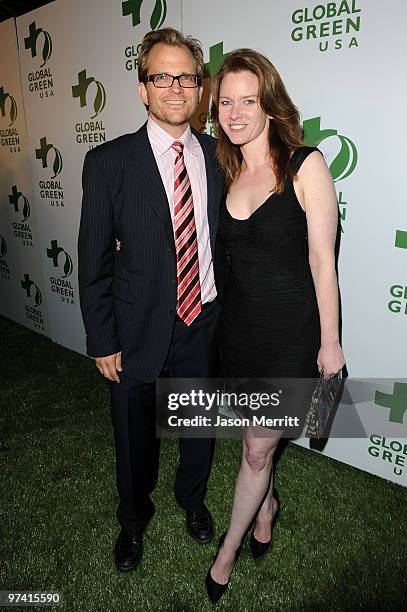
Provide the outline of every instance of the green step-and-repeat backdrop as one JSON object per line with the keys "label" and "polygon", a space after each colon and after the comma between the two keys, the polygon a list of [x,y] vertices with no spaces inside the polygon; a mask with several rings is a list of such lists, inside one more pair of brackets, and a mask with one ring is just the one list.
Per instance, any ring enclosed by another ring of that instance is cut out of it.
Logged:
{"label": "green step-and-repeat backdrop", "polygon": [[[368,401],[376,424],[382,420],[393,437],[385,437],[361,418],[368,437],[349,439],[331,438],[324,454],[407,486],[407,441],[399,438],[407,410],[407,385],[399,380],[406,375],[407,315],[407,224],[404,163],[407,158],[407,136],[404,102],[407,98],[407,84],[403,76],[403,59],[407,54],[407,41],[404,31],[407,7],[403,0],[384,3],[377,0],[338,0],[330,2],[286,0],[221,0],[58,0],[23,16],[0,23],[0,313],[78,352],[85,353],[84,333],[78,301],[76,242],[80,215],[82,163],[86,150],[121,134],[134,131],[146,120],[145,110],[137,95],[137,64],[139,44],[147,31],[170,25],[202,40],[209,75],[216,73],[227,53],[237,47],[252,47],[266,54],[280,71],[289,92],[301,111],[307,144],[318,144],[328,162],[335,183],[343,229],[339,265],[343,318],[343,345],[351,377],[379,379]],[[212,133],[207,94],[193,125]]]}

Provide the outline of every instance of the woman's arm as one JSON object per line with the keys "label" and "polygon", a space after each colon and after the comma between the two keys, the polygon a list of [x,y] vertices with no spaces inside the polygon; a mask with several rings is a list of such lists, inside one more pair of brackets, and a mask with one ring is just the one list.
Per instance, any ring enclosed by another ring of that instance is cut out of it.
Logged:
{"label": "woman's arm", "polygon": [[319,370],[323,370],[327,378],[338,372],[344,366],[345,362],[339,339],[339,303],[337,277],[335,267],[335,244],[337,232],[338,214],[338,208],[335,190],[329,170],[322,155],[316,151],[307,156],[298,173],[298,192],[306,214],[308,231],[309,261],[317,298],[321,329],[321,345],[317,361]]}

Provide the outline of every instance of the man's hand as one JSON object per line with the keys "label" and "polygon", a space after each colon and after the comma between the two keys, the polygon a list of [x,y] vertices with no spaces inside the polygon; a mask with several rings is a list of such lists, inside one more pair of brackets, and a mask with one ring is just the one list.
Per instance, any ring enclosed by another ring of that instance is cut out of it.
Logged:
{"label": "man's hand", "polygon": [[98,369],[101,374],[110,381],[120,383],[119,377],[117,373],[122,371],[121,360],[121,352],[108,356],[96,358],[95,362]]}

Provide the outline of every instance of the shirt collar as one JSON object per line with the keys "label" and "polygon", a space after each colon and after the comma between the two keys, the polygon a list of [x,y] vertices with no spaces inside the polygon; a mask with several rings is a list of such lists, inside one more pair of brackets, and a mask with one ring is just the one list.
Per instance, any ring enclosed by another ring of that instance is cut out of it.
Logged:
{"label": "shirt collar", "polygon": [[171,147],[175,140],[181,141],[186,149],[194,155],[198,155],[198,150],[196,149],[200,146],[197,140],[193,135],[189,125],[180,138],[175,138],[169,134],[162,128],[149,116],[147,123],[147,131],[151,146],[156,154],[160,156],[166,153]]}

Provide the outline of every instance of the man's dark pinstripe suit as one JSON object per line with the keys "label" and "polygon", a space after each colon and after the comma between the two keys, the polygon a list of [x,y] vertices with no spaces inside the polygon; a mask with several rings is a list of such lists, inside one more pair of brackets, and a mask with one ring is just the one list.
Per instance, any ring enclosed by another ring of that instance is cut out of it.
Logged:
{"label": "man's dark pinstripe suit", "polygon": [[[137,133],[124,135],[87,152],[83,170],[83,202],[78,246],[80,302],[86,333],[88,354],[93,357],[109,356],[122,350],[122,366],[121,383],[110,383],[112,403],[112,419],[115,433],[117,478],[120,500],[117,515],[122,527],[131,532],[142,530],[154,512],[154,506],[149,496],[157,481],[159,444],[155,437],[154,381],[165,370],[170,376],[189,377],[206,377],[214,374],[210,367],[214,353],[217,307],[211,306],[204,310],[188,329],[176,316],[176,258],[172,224],[167,196],[144,125]],[[203,502],[210,470],[212,447],[210,440],[183,440],[180,444],[181,461],[175,484],[175,492],[178,503],[189,511]],[[215,158],[216,141],[207,135],[194,132],[204,152],[207,180],[207,209],[212,253],[214,253],[219,203],[223,193],[223,178]],[[120,251],[115,250],[115,238],[121,241]]]}

